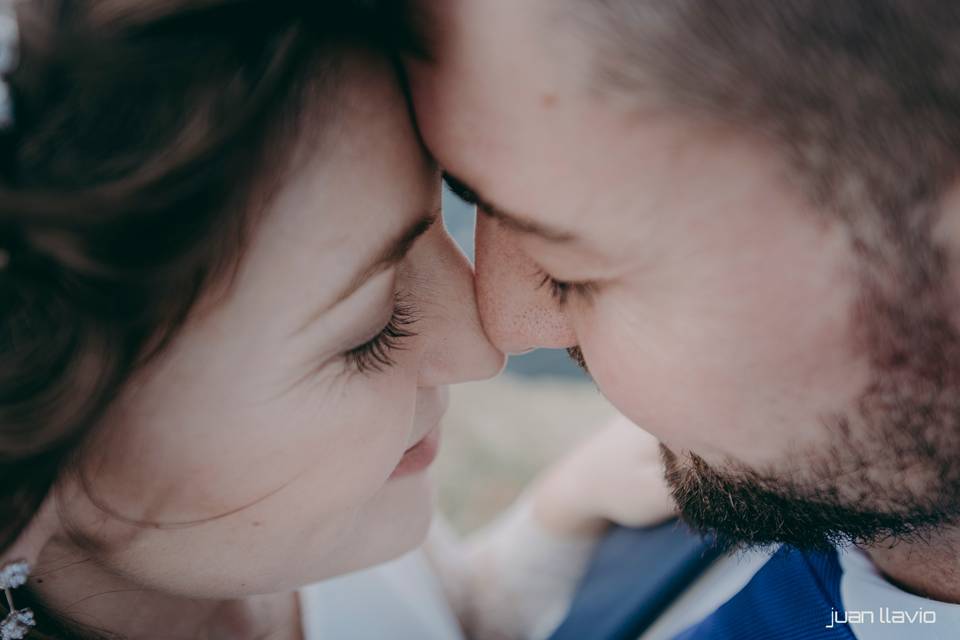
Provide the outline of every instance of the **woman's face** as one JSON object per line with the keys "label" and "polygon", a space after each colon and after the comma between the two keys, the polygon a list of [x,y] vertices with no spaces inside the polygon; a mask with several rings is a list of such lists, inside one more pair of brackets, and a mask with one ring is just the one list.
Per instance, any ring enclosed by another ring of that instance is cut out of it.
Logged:
{"label": "woman's face", "polygon": [[280,188],[254,233],[228,297],[191,319],[166,352],[126,389],[89,448],[82,465],[90,486],[64,485],[68,520],[107,547],[95,559],[110,571],[146,587],[189,596],[224,597],[288,589],[395,557],[422,541],[430,519],[432,496],[426,469],[434,453],[447,400],[445,385],[497,374],[504,357],[487,342],[476,314],[471,268],[447,234],[439,217],[438,175],[411,126],[404,98],[389,64],[358,57],[348,64],[316,117],[324,119],[324,132],[298,150],[295,174]]}

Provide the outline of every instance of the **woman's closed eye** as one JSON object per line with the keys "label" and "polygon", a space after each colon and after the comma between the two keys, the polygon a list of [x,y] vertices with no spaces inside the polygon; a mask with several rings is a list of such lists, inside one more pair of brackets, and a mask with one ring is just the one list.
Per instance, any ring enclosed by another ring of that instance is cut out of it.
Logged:
{"label": "woman's closed eye", "polygon": [[364,343],[347,351],[344,356],[350,366],[356,371],[362,373],[379,372],[396,364],[394,358],[395,352],[405,350],[404,341],[417,336],[415,331],[410,328],[417,320],[416,311],[412,304],[397,296],[394,300],[394,308],[390,320],[378,334]]}
{"label": "woman's closed eye", "polygon": [[562,306],[566,305],[572,295],[576,296],[584,300],[589,301],[595,290],[596,284],[589,282],[571,282],[559,280],[553,277],[549,274],[541,269],[537,275],[541,278],[537,288],[548,287],[551,295],[558,305]]}

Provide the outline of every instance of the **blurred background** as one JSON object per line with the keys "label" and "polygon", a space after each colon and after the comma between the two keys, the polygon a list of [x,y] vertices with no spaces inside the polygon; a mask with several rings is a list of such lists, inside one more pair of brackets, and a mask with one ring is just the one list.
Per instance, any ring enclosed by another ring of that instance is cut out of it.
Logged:
{"label": "blurred background", "polygon": [[[466,533],[484,524],[508,505],[520,491],[539,471],[613,416],[615,411],[599,393],[591,381],[569,358],[564,350],[539,350],[525,355],[511,357],[504,374],[493,380],[452,386],[449,411],[444,422],[443,444],[435,468],[441,510],[457,530]],[[472,261],[475,213],[473,208],[445,189],[443,196],[444,221],[449,231]]]}

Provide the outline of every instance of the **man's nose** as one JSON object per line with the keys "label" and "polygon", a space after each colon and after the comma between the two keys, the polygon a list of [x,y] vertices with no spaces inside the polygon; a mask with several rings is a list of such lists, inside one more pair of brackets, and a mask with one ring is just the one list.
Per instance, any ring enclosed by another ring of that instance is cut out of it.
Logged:
{"label": "man's nose", "polygon": [[544,275],[536,264],[523,251],[512,235],[516,233],[504,228],[497,222],[478,213],[476,232],[476,281],[478,306],[485,331],[496,347],[507,353],[519,353],[536,348],[564,348],[576,345],[577,341],[567,316],[553,298],[549,287],[543,286]]}

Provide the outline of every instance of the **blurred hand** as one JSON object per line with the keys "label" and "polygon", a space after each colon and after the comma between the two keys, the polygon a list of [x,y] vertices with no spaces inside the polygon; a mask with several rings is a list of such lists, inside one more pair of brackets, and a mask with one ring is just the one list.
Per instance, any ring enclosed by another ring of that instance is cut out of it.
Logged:
{"label": "blurred hand", "polygon": [[598,533],[611,523],[634,527],[654,525],[674,515],[675,507],[664,479],[657,440],[622,416],[618,417],[545,471],[532,489],[535,518],[548,530],[561,534],[585,534]]}

